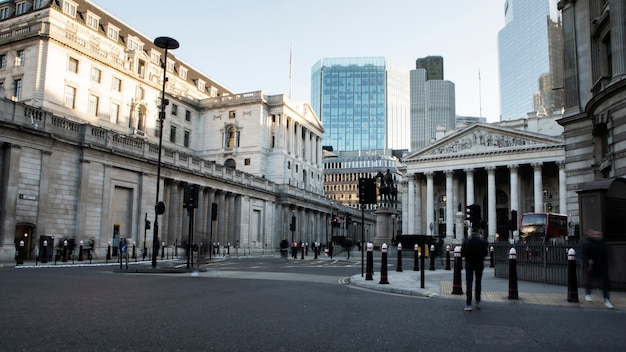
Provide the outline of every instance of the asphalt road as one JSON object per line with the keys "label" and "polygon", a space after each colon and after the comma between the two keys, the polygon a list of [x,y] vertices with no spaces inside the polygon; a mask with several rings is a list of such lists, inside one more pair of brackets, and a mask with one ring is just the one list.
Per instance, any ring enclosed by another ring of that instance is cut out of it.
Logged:
{"label": "asphalt road", "polygon": [[124,274],[114,272],[115,266],[71,268],[0,268],[0,297],[2,316],[0,323],[0,351],[508,351],[624,351],[626,316],[623,311],[523,305],[492,304],[471,313],[464,312],[456,299],[409,297],[359,289],[346,284],[346,278],[361,271],[358,261],[286,261],[281,258],[228,259],[210,264],[205,272],[170,274]]}

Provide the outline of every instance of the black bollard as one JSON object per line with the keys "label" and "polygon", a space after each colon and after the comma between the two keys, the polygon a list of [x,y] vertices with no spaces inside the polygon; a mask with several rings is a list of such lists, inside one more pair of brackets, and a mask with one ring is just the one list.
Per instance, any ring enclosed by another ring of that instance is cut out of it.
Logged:
{"label": "black bollard", "polygon": [[373,244],[368,242],[367,247],[367,253],[366,276],[365,280],[373,280]]}
{"label": "black bollard", "polygon": [[386,243],[383,243],[381,247],[381,255],[382,259],[381,266],[381,275],[380,279],[379,284],[389,284],[388,280],[387,259],[387,250],[388,248]]}
{"label": "black bollard", "polygon": [[420,245],[416,244],[414,246],[414,262],[413,271],[419,271],[419,246]]}
{"label": "black bollard", "polygon": [[314,249],[313,247],[314,253],[314,259],[318,259],[318,242],[314,242]]}
{"label": "black bollard", "polygon": [[568,290],[567,301],[570,302],[575,302],[575,303],[579,302],[578,293],[578,289],[576,267],[576,253],[574,249],[570,248],[567,253],[568,261]]}
{"label": "black bollard", "polygon": [[133,246],[131,259],[134,259],[136,263],[137,259],[136,246],[136,242],[133,242]]}
{"label": "black bollard", "polygon": [[79,250],[78,261],[83,261],[84,257],[83,259],[83,243],[82,239],[79,243]]}
{"label": "black bollard", "polygon": [[111,259],[111,244],[112,243],[108,242],[106,258],[107,264],[109,259],[110,261]]}
{"label": "black bollard", "polygon": [[41,260],[42,263],[47,263],[47,248],[48,244],[47,240],[44,240],[43,243],[43,256]]}
{"label": "black bollard", "polygon": [[304,245],[299,246],[302,248],[300,248],[301,252],[301,258],[299,259],[304,260],[304,255],[305,249]]}
{"label": "black bollard", "polygon": [[401,272],[403,271],[402,264],[402,244],[400,243],[398,243],[397,248],[397,261],[398,259],[396,270],[397,272]]}
{"label": "black bollard", "polygon": [[20,240],[19,245],[17,251],[17,264],[23,264],[23,255],[24,241],[22,240]]}
{"label": "black bollard", "polygon": [[62,262],[67,262],[68,250],[68,244],[67,240],[64,240],[63,245],[63,251],[62,258]]}
{"label": "black bollard", "polygon": [[492,245],[490,248],[490,268],[493,268],[494,266],[494,248]]}
{"label": "black bollard", "polygon": [[450,259],[450,247],[448,244],[446,247],[446,261],[445,270],[451,270]]}
{"label": "black bollard", "polygon": [[435,248],[434,245],[431,245],[429,254],[430,258],[430,263],[429,270],[431,271],[435,271],[435,259],[434,252]]}
{"label": "black bollard", "polygon": [[515,248],[511,248],[509,252],[509,292],[508,299],[519,299],[518,292],[517,277],[516,264],[516,260],[517,256]]}
{"label": "black bollard", "polygon": [[166,243],[162,242],[161,247],[161,260],[164,260],[165,258],[165,244]]}
{"label": "black bollard", "polygon": [[454,261],[453,284],[453,289],[451,294],[456,295],[463,295],[462,282],[462,266],[461,247],[457,245],[454,250]]}
{"label": "black bollard", "polygon": [[227,243],[227,255],[230,255],[230,243]]}

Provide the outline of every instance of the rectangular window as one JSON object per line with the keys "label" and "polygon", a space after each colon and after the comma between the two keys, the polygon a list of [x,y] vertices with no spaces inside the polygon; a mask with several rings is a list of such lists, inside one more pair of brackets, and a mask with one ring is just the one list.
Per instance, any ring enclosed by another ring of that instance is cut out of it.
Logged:
{"label": "rectangular window", "polygon": [[184,147],[186,147],[188,148],[190,144],[190,131],[184,131]]}
{"label": "rectangular window", "polygon": [[121,79],[117,78],[118,77],[113,77],[112,80],[112,85],[111,89],[116,92],[121,92],[121,87],[122,83]]}
{"label": "rectangular window", "polygon": [[236,115],[235,111],[229,111],[229,119],[235,119]]}
{"label": "rectangular window", "polygon": [[78,71],[79,61],[76,59],[72,57],[69,58],[68,67],[68,71],[74,73],[78,73]]}
{"label": "rectangular window", "polygon": [[175,126],[171,126],[170,131],[170,142],[172,143],[176,143],[176,128]]}
{"label": "rectangular window", "polygon": [[16,51],[15,66],[22,66],[24,63],[24,50],[18,50]]}
{"label": "rectangular window", "polygon": [[245,158],[244,160],[244,164],[248,166],[251,164],[251,159],[249,158]]}
{"label": "rectangular window", "polygon": [[190,122],[191,120],[191,112],[189,110],[185,110],[185,121]]}
{"label": "rectangular window", "polygon": [[0,69],[6,69],[6,54],[0,54]]}
{"label": "rectangular window", "polygon": [[89,98],[88,110],[88,114],[92,116],[98,116],[99,102],[99,97],[94,95],[90,95]]}
{"label": "rectangular window", "polygon": [[77,5],[67,0],[63,0],[63,6],[62,8],[64,13],[68,15],[73,18],[75,18],[76,17]]}
{"label": "rectangular window", "polygon": [[110,120],[111,123],[118,124],[119,122],[120,105],[115,103],[111,103]]}
{"label": "rectangular window", "polygon": [[9,8],[8,6],[1,9],[0,10],[0,20],[3,19],[7,19],[9,16]]}
{"label": "rectangular window", "polygon": [[167,64],[167,71],[173,72],[174,70],[174,66],[175,66],[174,62],[168,61]]}
{"label": "rectangular window", "polygon": [[151,61],[158,64],[160,63],[160,54],[158,52],[154,51],[152,51],[151,54]]}
{"label": "rectangular window", "polygon": [[117,42],[119,39],[119,29],[109,24],[108,26],[107,24],[107,36],[111,39]]}
{"label": "rectangular window", "polygon": [[95,30],[98,30],[99,24],[99,17],[95,16],[94,14],[88,13],[86,22],[87,26]]}
{"label": "rectangular window", "polygon": [[20,79],[16,79],[14,82],[14,92],[13,96],[16,101],[20,101],[21,100],[22,84],[22,80]]}
{"label": "rectangular window", "polygon": [[38,9],[42,8],[45,4],[45,1],[47,0],[35,0],[34,3],[34,8],[35,10]]}
{"label": "rectangular window", "polygon": [[188,71],[187,69],[181,67],[180,70],[179,75],[182,79],[186,80],[187,79]]}
{"label": "rectangular window", "polygon": [[20,15],[25,13],[27,9],[27,3],[25,2],[21,2],[16,5],[16,15]]}
{"label": "rectangular window", "polygon": [[91,81],[95,83],[100,83],[101,79],[101,70],[97,69],[98,68],[93,67],[91,73]]}
{"label": "rectangular window", "polygon": [[177,112],[178,108],[177,104],[172,104],[171,110],[171,114],[175,116],[176,114],[177,116]]}
{"label": "rectangular window", "polygon": [[64,106],[68,108],[73,109],[75,108],[76,88],[70,86],[66,86],[65,91],[65,93]]}

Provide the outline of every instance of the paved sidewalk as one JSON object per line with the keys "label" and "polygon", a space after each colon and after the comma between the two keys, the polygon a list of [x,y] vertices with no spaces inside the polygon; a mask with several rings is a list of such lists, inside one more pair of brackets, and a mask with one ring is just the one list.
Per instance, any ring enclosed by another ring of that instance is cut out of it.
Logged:
{"label": "paved sidewalk", "polygon": [[[578,303],[568,301],[567,286],[555,285],[523,281],[518,281],[518,299],[509,299],[509,280],[495,277],[493,268],[485,267],[482,283],[482,302],[496,302],[512,304],[534,304],[575,307],[592,307],[605,309],[601,290],[592,290],[592,302],[585,302],[584,289],[578,288]],[[459,307],[464,306],[466,289],[465,284],[465,270],[461,272],[463,291],[462,295],[452,295],[453,281],[453,270],[438,269],[434,271],[424,270],[424,288],[421,287],[421,271],[405,270],[401,272],[395,271],[395,267],[389,267],[387,278],[388,284],[380,284],[380,272],[374,272],[373,280],[366,280],[364,275],[353,275],[350,279],[350,284],[368,289],[392,293],[428,297],[439,297],[459,300]],[[611,292],[611,301],[616,309],[626,309],[626,292]]]}

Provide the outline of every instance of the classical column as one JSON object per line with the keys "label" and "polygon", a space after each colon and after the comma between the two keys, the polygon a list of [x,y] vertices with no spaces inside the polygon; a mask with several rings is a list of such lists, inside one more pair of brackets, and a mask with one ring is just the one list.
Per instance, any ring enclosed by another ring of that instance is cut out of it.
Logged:
{"label": "classical column", "polygon": [[427,201],[426,206],[427,210],[426,219],[426,232],[430,237],[434,232],[430,228],[432,224],[434,227],[434,193],[433,176],[433,172],[426,172],[426,176],[427,186],[426,184],[427,192]]}
{"label": "classical column", "polygon": [[[611,40],[611,60],[612,74],[614,79],[623,79],[623,76],[626,75],[626,44],[624,41],[626,34],[626,5],[623,0],[609,0],[610,14],[610,20],[611,26],[610,30]],[[565,214],[562,210],[561,213]]]}
{"label": "classical column", "polygon": [[[518,164],[514,164],[508,166],[510,173],[510,210],[518,211],[518,217],[515,221],[519,221],[519,216],[521,216],[519,209],[519,190],[518,179],[519,181],[518,174]],[[516,238],[517,230],[512,233],[513,238]]]}
{"label": "classical column", "polygon": [[423,178],[416,175],[415,174],[414,181],[416,184],[416,202],[414,203],[416,208],[414,212],[414,216],[416,217],[415,221],[413,222],[415,227],[415,234],[424,234],[423,217],[423,200],[422,202],[423,196]]}
{"label": "classical column", "polygon": [[488,211],[487,216],[488,226],[487,224],[488,232],[488,241],[492,243],[495,239],[495,235],[497,228],[496,205],[496,191],[495,172],[496,168],[492,166],[486,168],[488,176]]}
{"label": "classical column", "polygon": [[415,227],[416,215],[415,202],[416,204],[415,189],[415,175],[411,174],[408,178],[408,212],[407,216],[403,220],[403,222],[407,223],[408,228],[406,233],[408,234],[415,235],[416,233]]}
{"label": "classical column", "polygon": [[565,166],[565,162],[560,160],[557,164],[559,169],[559,213],[564,214],[568,214],[567,203],[567,184]]}
{"label": "classical column", "polygon": [[534,170],[534,212],[543,212],[543,198],[542,175],[542,163],[533,163],[532,166]]}
{"label": "classical column", "polygon": [[226,206],[226,194],[224,191],[220,191],[216,195],[218,207],[217,230],[214,236],[214,242],[220,242],[220,245],[222,245],[224,241],[226,230],[226,225],[225,220],[227,219],[226,214],[228,210]]}
{"label": "classical column", "polygon": [[454,238],[454,197],[453,176],[454,174],[452,169],[444,171],[446,178],[446,215],[445,219],[446,223],[446,236],[450,238]]}
{"label": "classical column", "polygon": [[470,205],[474,204],[474,179],[473,177],[474,169],[465,169],[464,171],[466,174],[466,205]]}

